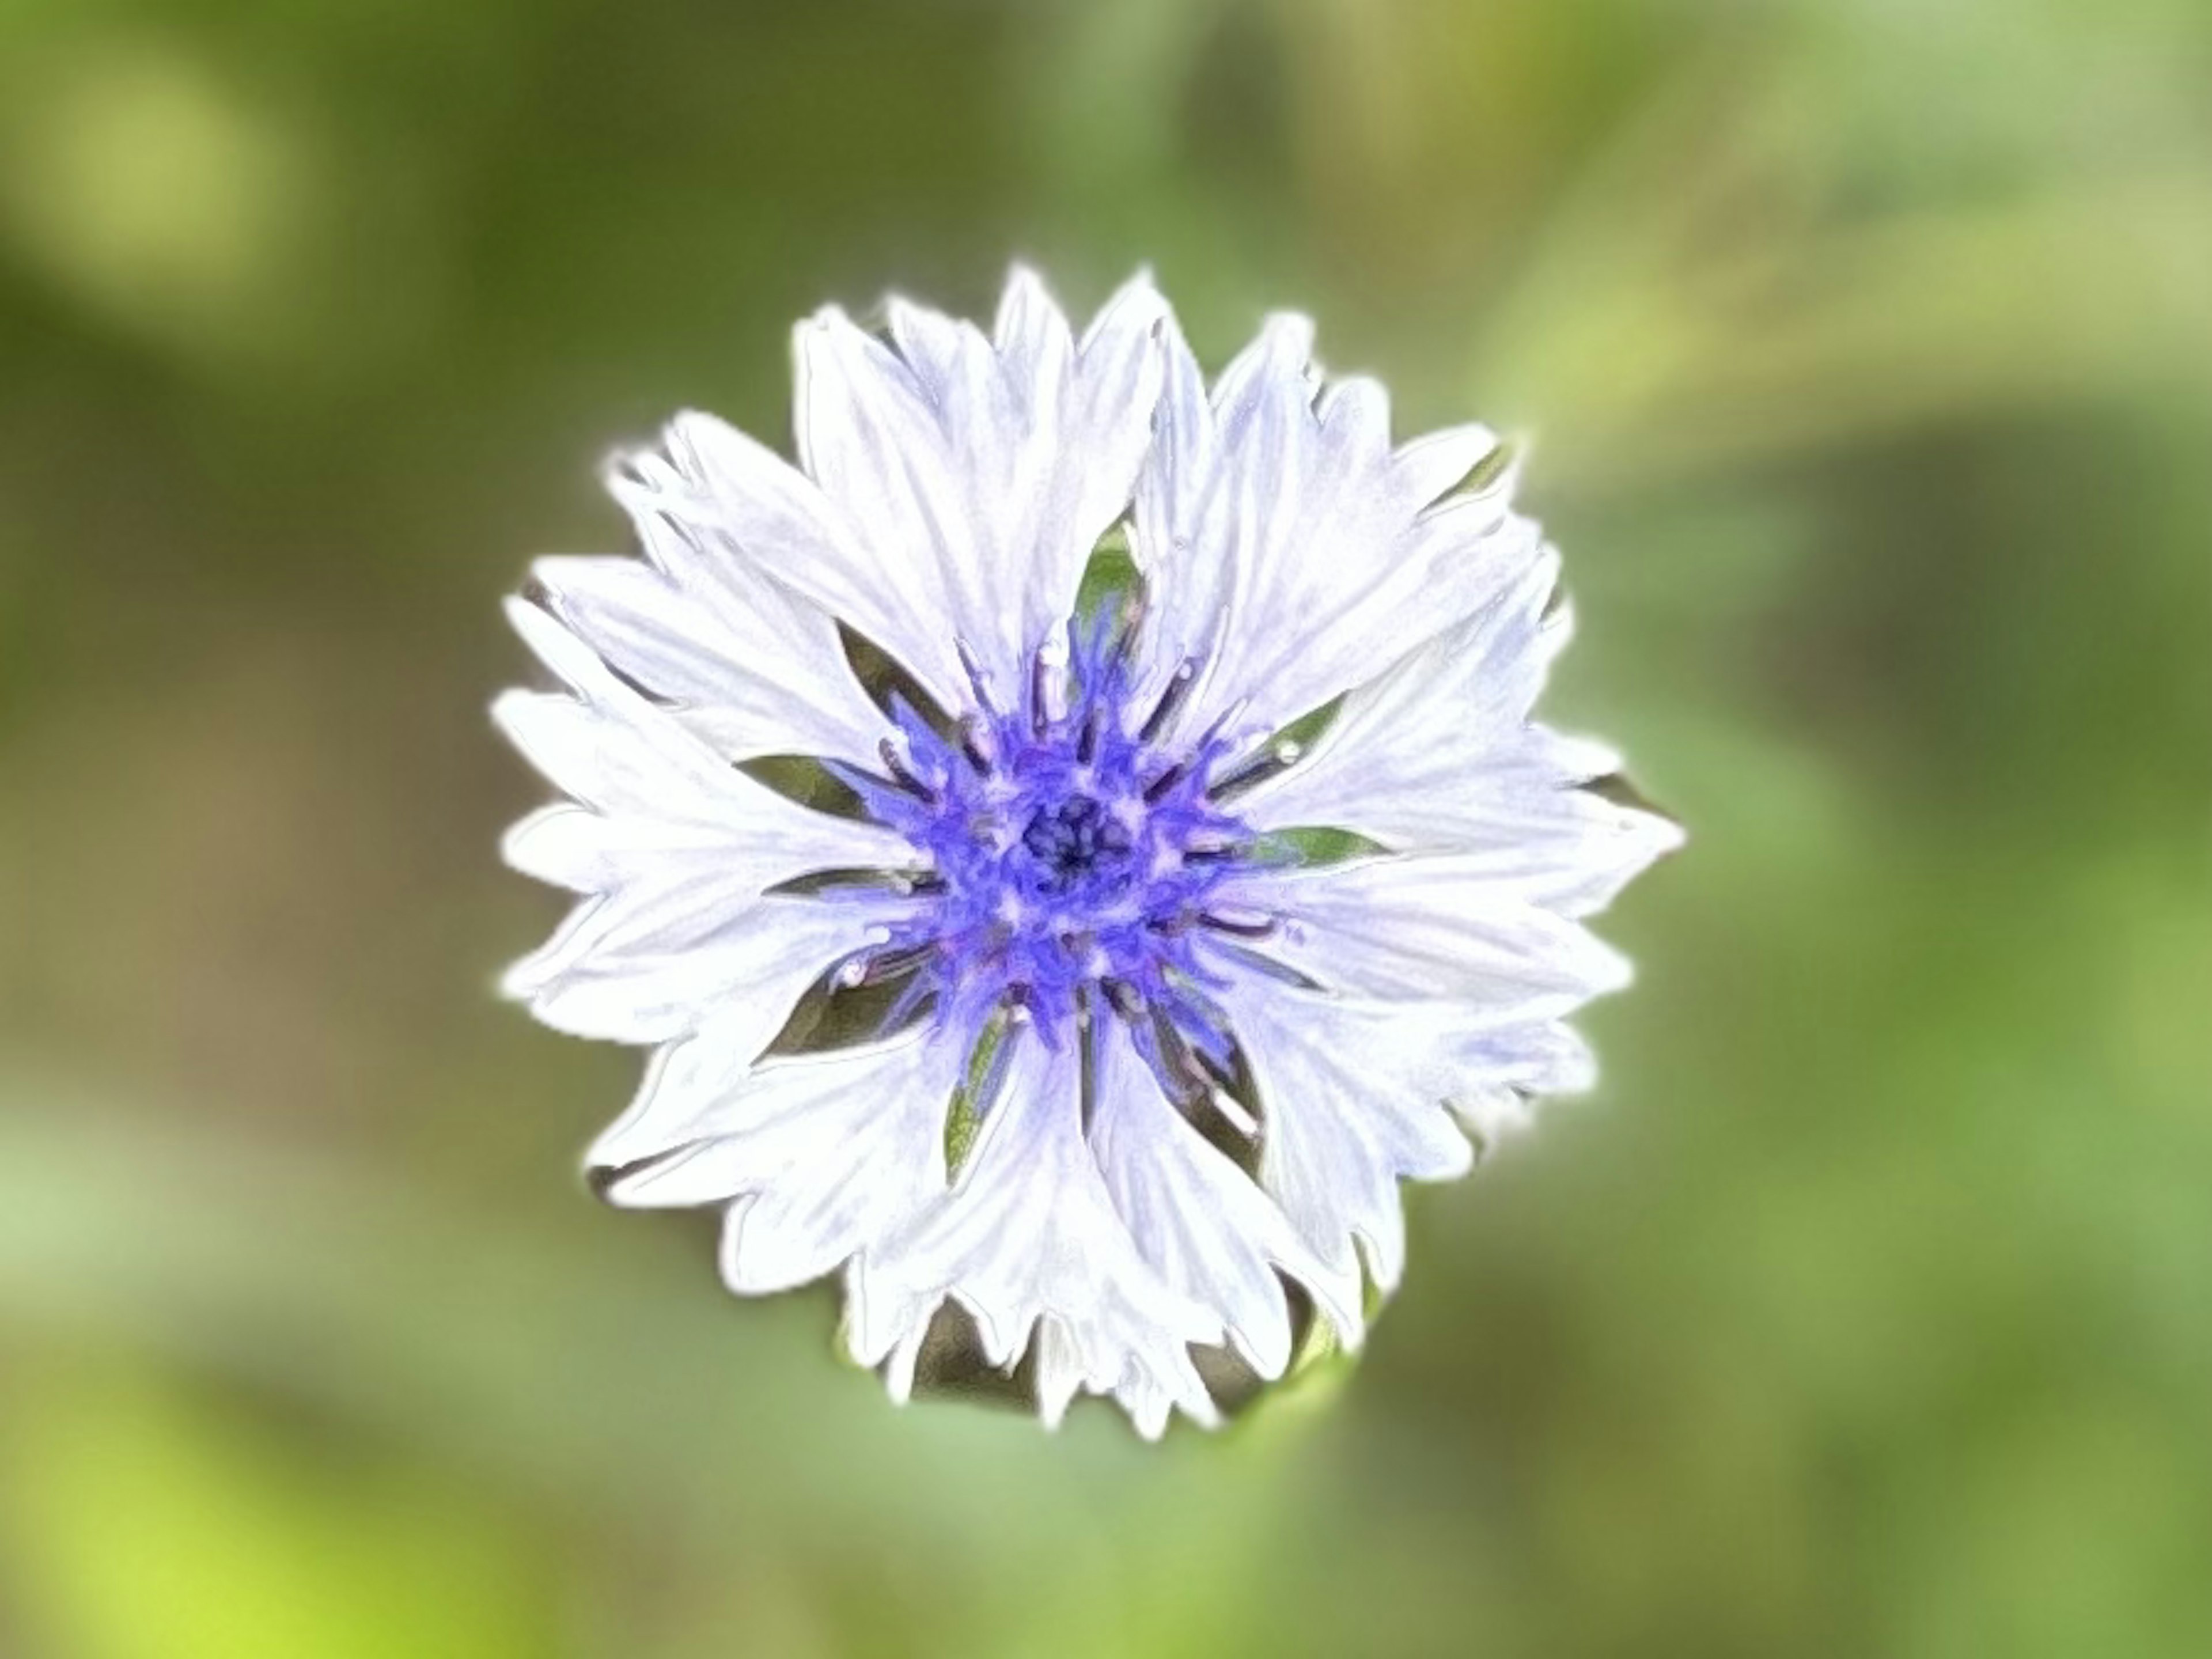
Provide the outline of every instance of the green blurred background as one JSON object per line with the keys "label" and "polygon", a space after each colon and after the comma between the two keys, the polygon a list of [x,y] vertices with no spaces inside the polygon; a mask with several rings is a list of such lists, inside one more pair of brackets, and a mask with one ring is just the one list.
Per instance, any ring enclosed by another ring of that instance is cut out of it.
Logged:
{"label": "green blurred background", "polygon": [[[2212,1649],[2212,16],[2197,0],[1267,0],[744,5],[701,0],[9,0],[0,7],[0,1654],[32,1659],[901,1655],[2202,1656]],[[1363,1359],[1283,1391],[1225,1433],[1145,1447],[1097,1407],[1052,1437],[1018,1415],[950,1403],[897,1411],[833,1352],[828,1295],[738,1304],[718,1291],[706,1218],[615,1216],[584,1194],[579,1151],[627,1097],[638,1058],[537,1030],[489,987],[561,907],[495,862],[496,832],[544,793],[489,732],[486,699],[526,669],[496,610],[532,553],[620,545],[596,459],[689,404],[784,440],[790,319],[895,288],[975,313],[1019,253],[1085,310],[1148,260],[1214,365],[1276,304],[1316,313],[1328,362],[1383,374],[1407,430],[1474,416],[1537,434],[1529,494],[1563,545],[1583,627],[1548,709],[1616,740],[1693,838],[1606,920],[1643,982],[1589,1016],[1607,1081],[1462,1187],[1414,1194],[1411,1279]]]}

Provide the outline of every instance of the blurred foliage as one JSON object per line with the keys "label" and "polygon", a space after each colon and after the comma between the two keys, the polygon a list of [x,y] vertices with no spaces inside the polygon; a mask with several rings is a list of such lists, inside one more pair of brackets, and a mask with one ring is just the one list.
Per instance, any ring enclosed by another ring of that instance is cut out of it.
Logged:
{"label": "blurred foliage", "polygon": [[[41,1659],[883,1654],[2200,1655],[2212,1651],[2212,15],[2193,0],[1175,0],[719,4],[705,0],[12,0],[0,19],[0,1652]],[[1382,373],[1408,428],[1475,415],[1535,436],[1533,497],[1565,548],[1583,632],[1550,708],[1620,742],[1693,839],[1607,921],[1644,982],[1591,1015],[1607,1082],[1463,1188],[1414,1194],[1412,1279],[1359,1362],[1326,1361],[1224,1433],[1143,1448],[1100,1410],[1050,1437],[1018,1416],[948,1403],[897,1412],[834,1352],[831,1298],[726,1299],[698,1218],[611,1217],[574,1178],[578,1149],[625,1097],[636,1059],[538,1032],[488,988],[558,906],[495,865],[496,830],[539,796],[479,712],[522,665],[495,606],[532,552],[615,545],[593,460],[686,404],[783,433],[788,319],[895,286],[972,313],[1017,252],[1040,259],[1080,306],[1149,261],[1217,363],[1272,303],[1315,311],[1330,362]]]}

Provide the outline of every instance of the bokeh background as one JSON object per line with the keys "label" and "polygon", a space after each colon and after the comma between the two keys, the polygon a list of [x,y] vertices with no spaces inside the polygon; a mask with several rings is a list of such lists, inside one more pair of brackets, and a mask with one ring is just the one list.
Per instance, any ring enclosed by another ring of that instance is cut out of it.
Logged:
{"label": "bokeh background", "polygon": [[[2197,0],[1140,0],[1123,4],[672,0],[11,0],[0,9],[0,1653],[31,1659],[695,1659],[735,1655],[2203,1656],[2212,1626],[2212,15]],[[580,1149],[628,1095],[637,1058],[537,1030],[489,988],[561,905],[495,865],[495,833],[544,793],[490,733],[485,702],[526,666],[496,611],[534,552],[618,547],[597,458],[690,404],[785,440],[791,319],[895,289],[977,313],[1015,254],[1038,259],[1080,308],[1149,261],[1217,365],[1273,304],[1316,312],[1328,361],[1387,377],[1407,430],[1474,415],[1536,436],[1529,493],[1565,548],[1583,626],[1548,710],[1617,740],[1692,840],[1607,919],[1643,981],[1589,1016],[1607,1081],[1462,1187],[1414,1194],[1411,1279],[1358,1364],[1324,1367],[1219,1435],[1146,1447],[1095,1407],[1058,1434],[974,1405],[893,1409],[834,1352],[826,1294],[740,1305],[718,1291],[706,1218],[616,1216],[584,1193]]]}

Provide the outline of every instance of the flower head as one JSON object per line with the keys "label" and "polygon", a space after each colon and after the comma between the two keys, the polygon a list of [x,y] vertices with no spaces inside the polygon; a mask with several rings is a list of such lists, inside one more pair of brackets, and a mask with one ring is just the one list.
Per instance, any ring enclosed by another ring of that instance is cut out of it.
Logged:
{"label": "flower head", "polygon": [[[902,1395],[945,1308],[964,1310],[987,1359],[1011,1370],[1027,1356],[1048,1420],[1079,1391],[1114,1395],[1144,1432],[1218,1413],[1194,1351],[1229,1350],[1263,1379],[1290,1364],[1296,1287],[1347,1346],[1360,1340],[1368,1283],[1387,1292],[1402,1268],[1399,1180],[1455,1176],[1538,1096],[1586,1085],[1592,1064],[1562,1018],[1628,972],[1580,923],[1679,836],[1671,823],[1584,788],[1618,761],[1528,717],[1568,619],[1553,603],[1557,558],[1511,504],[1514,474],[1489,432],[1471,426],[1395,446],[1382,389],[1358,379],[1319,389],[1304,319],[1279,316],[1210,389],[1149,281],[1126,286],[1079,340],[1033,274],[1015,271],[992,333],[893,301],[887,343],[829,309],[799,328],[798,467],[709,416],[689,413],[610,473],[646,557],[541,559],[514,621],[566,690],[506,693],[495,711],[514,741],[571,799],[525,819],[507,842],[515,866],[586,896],[549,944],[512,969],[507,985],[556,1028],[656,1048],[639,1097],[590,1153],[617,1202],[726,1206],[721,1265],[732,1289],[768,1292],[842,1270],[851,1346]],[[1105,542],[1126,546],[1126,581],[1085,581]]]}

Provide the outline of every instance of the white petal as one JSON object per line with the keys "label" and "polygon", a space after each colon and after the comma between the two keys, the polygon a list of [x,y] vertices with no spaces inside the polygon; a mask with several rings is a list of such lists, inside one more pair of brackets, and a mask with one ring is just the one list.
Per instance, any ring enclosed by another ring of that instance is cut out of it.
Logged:
{"label": "white petal", "polygon": [[[746,977],[678,1024],[688,1026],[657,1048],[629,1109],[593,1143],[586,1162],[596,1170],[611,1170],[672,1151],[710,1133],[716,1111],[744,1087],[761,1056],[811,986],[875,931],[866,913],[795,900],[763,900],[742,937],[750,949]],[[720,967],[738,967],[731,952]]]}
{"label": "white petal", "polygon": [[1098,1033],[1091,1139],[1108,1191],[1143,1261],[1173,1288],[1222,1314],[1231,1340],[1263,1378],[1279,1377],[1289,1361],[1293,1340],[1287,1304],[1275,1270],[1281,1269],[1309,1285],[1338,1328],[1357,1331],[1361,1313],[1358,1274],[1333,1272],[1301,1242],[1282,1213],[1244,1172],[1203,1138],[1170,1102],[1119,1021],[1109,1021]]}
{"label": "white petal", "polygon": [[1472,1149],[1446,1103],[1480,1085],[1450,1010],[1436,1004],[1415,1006],[1328,997],[1255,975],[1241,976],[1220,993],[1256,1083],[1263,1126],[1260,1179],[1308,1244],[1338,1273],[1357,1273],[1353,1238],[1364,1244],[1370,1269],[1381,1289],[1393,1289],[1403,1266],[1403,1224],[1396,1183],[1400,1179],[1442,1180],[1462,1175],[1472,1164]]}
{"label": "white petal", "polygon": [[1498,435],[1485,425],[1472,422],[1441,429],[1407,441],[1398,448],[1393,464],[1408,499],[1425,503],[1436,502],[1465,483],[1476,468],[1498,448]]}
{"label": "white petal", "polygon": [[973,623],[980,579],[973,530],[947,468],[936,414],[917,380],[897,355],[833,307],[800,325],[794,337],[797,377],[795,422],[800,464],[855,531],[849,559],[793,574],[802,588],[896,655],[949,707],[957,701],[964,679],[957,647]]}
{"label": "white petal", "polygon": [[538,559],[532,569],[562,621],[627,678],[675,707],[678,718],[727,761],[775,754],[830,757],[867,766],[890,724],[863,692],[847,664],[831,619],[763,577],[736,554],[697,549],[678,526],[657,510],[641,510],[638,532],[655,563],[628,558],[556,557]]}
{"label": "white petal", "polygon": [[904,839],[882,828],[807,810],[751,781],[611,672],[597,654],[544,611],[516,601],[509,615],[538,653],[580,696],[508,691],[495,703],[494,716],[542,772],[587,805],[552,807],[529,817],[509,833],[506,852],[518,868],[594,896],[569,917],[549,944],[512,969],[507,985],[550,1024],[583,1035],[650,1042],[694,1029],[718,1000],[755,983],[775,959],[775,928],[790,930],[787,947],[815,951],[817,962],[866,942],[872,928],[898,911],[889,894],[879,907],[764,900],[769,888],[823,870],[899,866],[913,856]]}
{"label": "white petal", "polygon": [[1569,611],[1544,612],[1556,576],[1556,557],[1547,553],[1512,587],[1469,620],[1404,658],[1382,677],[1348,696],[1337,718],[1298,764],[1254,787],[1238,800],[1238,813],[1259,830],[1322,825],[1352,830],[1400,850],[1477,848],[1519,856],[1521,895],[1572,916],[1601,909],[1627,880],[1682,840],[1676,825],[1573,787],[1613,763],[1606,752],[1571,744],[1528,721],[1549,664],[1571,632]]}
{"label": "white petal", "polygon": [[1151,588],[1149,619],[1139,645],[1155,677],[1162,679],[1187,658],[1198,661],[1200,673],[1170,734],[1204,730],[1247,689],[1233,676],[1236,629],[1257,571],[1277,560],[1279,540],[1295,508],[1291,489],[1301,470],[1293,452],[1306,434],[1311,389],[1307,369],[1313,331],[1309,319],[1287,313],[1270,317],[1258,338],[1228,367],[1211,402],[1195,358],[1171,318],[1164,326],[1164,377],[1155,441],[1136,487],[1131,550]]}
{"label": "white petal", "polygon": [[1071,1327],[1058,1316],[1046,1316],[1038,1321],[1034,1341],[1036,1390],[1040,1419],[1048,1428],[1057,1428],[1085,1379],[1083,1352]]}
{"label": "white petal", "polygon": [[[1338,1273],[1357,1273],[1356,1238],[1379,1288],[1394,1288],[1403,1266],[1403,1220],[1396,1184],[1402,1179],[1442,1181],[1462,1175],[1474,1161],[1469,1134],[1486,1148],[1528,1124],[1531,1096],[1586,1089],[1595,1073],[1588,1050],[1575,1034],[1553,1020],[1535,1018],[1503,1024],[1486,1023],[1449,1001],[1343,996],[1304,989],[1262,975],[1241,975],[1218,993],[1255,1077],[1262,1124],[1260,1179],[1308,1244]],[[1357,1320],[1339,1328],[1351,1344],[1360,1336]]]}
{"label": "white petal", "polygon": [[1382,511],[1341,514],[1336,525],[1316,529],[1301,565],[1328,568],[1340,550],[1369,545],[1382,549],[1358,584],[1309,579],[1304,569],[1257,597],[1242,616],[1238,635],[1252,644],[1224,673],[1248,688],[1249,727],[1269,732],[1363,683],[1405,649],[1482,606],[1541,556],[1543,543],[1535,522],[1506,510],[1498,498],[1486,495],[1459,496],[1396,524]]}
{"label": "white petal", "polygon": [[1139,274],[1109,300],[1083,336],[1062,439],[1060,467],[1072,496],[1067,521],[1060,532],[1058,562],[1027,587],[1025,597],[1030,633],[1054,625],[1072,611],[1085,566],[1098,538],[1128,512],[1139,472],[1149,449],[1165,369],[1160,337],[1170,313],[1146,274]]}
{"label": "white petal", "polygon": [[1462,1001],[1492,1024],[1559,1012],[1625,985],[1631,973],[1626,961],[1576,923],[1539,906],[1547,887],[1526,879],[1516,849],[1358,859],[1332,866],[1237,873],[1216,889],[1216,908],[1277,918],[1279,927],[1257,952],[1291,968],[1318,985],[1352,995],[1432,997]]}
{"label": "white petal", "polygon": [[1264,735],[1370,678],[1376,669],[1473,612],[1535,558],[1541,540],[1534,525],[1510,512],[1510,475],[1474,494],[1437,501],[1495,446],[1488,431],[1470,426],[1392,449],[1386,398],[1374,382],[1346,380],[1315,404],[1310,322],[1279,315],[1222,375],[1209,404],[1198,396],[1199,374],[1181,337],[1170,332],[1159,434],[1138,491],[1133,548],[1153,591],[1155,621],[1145,643],[1150,674],[1161,680],[1187,655],[1202,662],[1201,677],[1171,729],[1188,736],[1227,719],[1240,733]]}
{"label": "white petal", "polygon": [[1512,763],[1528,748],[1529,715],[1553,657],[1565,641],[1564,616],[1547,624],[1543,612],[1556,582],[1559,559],[1547,550],[1512,584],[1473,617],[1397,659],[1395,665],[1347,696],[1335,720],[1296,766],[1247,792],[1237,811],[1258,829],[1328,824],[1392,841],[1440,833],[1449,836],[1459,796],[1480,766]]}
{"label": "white petal", "polygon": [[1219,1316],[1170,1288],[1143,1262],[1121,1220],[1081,1131],[1079,1060],[1071,1042],[1055,1053],[1024,1026],[1008,1038],[1005,1082],[990,1103],[967,1161],[948,1196],[863,1256],[852,1277],[852,1348],[865,1363],[876,1363],[927,1321],[948,1294],[974,1315],[986,1358],[1002,1367],[1016,1364],[1043,1321],[1054,1321],[1042,1403],[1062,1403],[1073,1387],[1103,1394],[1140,1375],[1194,1417],[1207,1418],[1213,1407],[1188,1352],[1188,1344],[1218,1342],[1224,1333]]}
{"label": "white petal", "polygon": [[966,1056],[963,1046],[936,1030],[917,1028],[881,1042],[834,1052],[781,1057],[760,1064],[698,1123],[704,1138],[614,1182],[608,1195],[625,1205],[681,1206],[735,1200],[726,1218],[720,1260],[726,1281],[742,1294],[787,1289],[824,1275],[902,1225],[945,1190],[944,1133],[948,1109]]}
{"label": "white petal", "polygon": [[1483,1152],[1528,1127],[1534,1119],[1534,1097],[1574,1094],[1587,1091],[1596,1079],[1596,1063],[1586,1044],[1573,1030],[1558,1021],[1540,1021],[1461,1038],[1451,1046],[1463,1079],[1448,1102],[1456,1118]]}
{"label": "white petal", "polygon": [[604,813],[588,806],[557,803],[536,811],[511,827],[501,848],[509,866],[536,878],[582,893],[599,894],[633,883],[651,883],[695,869],[720,877],[746,860],[745,853],[732,848],[731,826],[719,822],[647,817],[638,812]]}
{"label": "white petal", "polygon": [[986,361],[994,350],[992,343],[973,324],[892,295],[886,302],[886,313],[893,343],[930,403],[940,408],[953,380],[963,372],[963,362]]}
{"label": "white petal", "polygon": [[968,636],[988,670],[1008,690],[1018,687],[1030,653],[1056,638],[1073,610],[1084,568],[1098,538],[1127,511],[1149,440],[1161,380],[1157,329],[1167,309],[1146,276],[1137,276],[1108,301],[1079,343],[1036,273],[1018,265],[1010,276],[994,329],[992,356],[969,349],[944,382],[939,404],[948,470],[961,481],[961,496],[975,533],[977,599],[968,617]]}
{"label": "white petal", "polygon": [[[888,1357],[882,1363],[882,1371],[888,1394],[896,1404],[905,1404],[910,1397],[921,1352],[930,1330],[927,1320],[919,1322],[900,1337]],[[847,1290],[848,1315],[859,1291],[854,1271],[848,1267]]]}
{"label": "white petal", "polygon": [[837,958],[882,939],[886,923],[906,912],[908,902],[887,892],[876,901],[769,896],[764,890],[781,879],[851,862],[836,845],[779,833],[772,822],[761,835],[597,814],[582,808],[553,808],[527,819],[509,839],[510,854],[517,866],[582,890],[604,886],[566,919],[546,945],[514,965],[502,981],[508,994],[527,999],[541,1020],[573,1034],[629,1042],[659,1042],[696,1029],[726,1000],[798,970],[791,957],[810,957],[817,975]]}
{"label": "white petal", "polygon": [[[1170,1389],[1149,1373],[1134,1368],[1113,1389],[1113,1395],[1140,1435],[1148,1441],[1157,1441],[1162,1437],[1173,1409],[1180,1402]],[[1185,1403],[1184,1409],[1206,1426],[1214,1426],[1218,1418],[1209,1396],[1200,1411]]]}
{"label": "white petal", "polygon": [[805,989],[842,957],[884,937],[881,915],[859,904],[770,896],[726,910],[672,937],[603,938],[595,925],[603,915],[623,913],[616,900],[601,900],[571,918],[544,950],[517,964],[507,981],[509,994],[528,998],[532,1012],[547,1024],[574,1035],[629,1042],[659,1042],[700,1031],[738,999],[748,1000],[775,1035]]}
{"label": "white petal", "polygon": [[[945,592],[933,568],[914,563],[903,539],[883,540],[882,509],[866,516],[769,449],[712,416],[687,412],[671,424],[665,439],[670,459],[656,467],[630,458],[635,482],[618,489],[642,527],[657,514],[681,533],[647,545],[658,560],[678,556],[671,541],[690,541],[703,550],[696,561],[708,572],[722,574],[734,590],[732,609],[757,605],[759,577],[803,599],[806,614],[845,621],[900,660],[942,702],[957,701],[965,684],[950,634]],[[878,423],[861,424],[842,410],[852,398],[830,395],[846,376],[836,355],[815,343],[818,336],[859,342],[854,349],[885,360],[890,355],[838,316],[826,315],[800,326],[799,337],[799,430],[802,456],[817,441],[835,458],[855,449],[877,454],[878,466],[895,469],[927,460],[911,429],[887,438]],[[820,648],[818,629],[795,654],[817,662],[817,675],[830,678],[844,672],[842,647]],[[706,559],[705,550],[728,552],[728,559]]]}
{"label": "white petal", "polygon": [[849,516],[879,559],[894,564],[941,606],[936,657],[957,662],[954,641],[963,641],[1007,702],[1024,684],[1029,654],[1054,637],[1069,615],[1091,546],[1127,507],[1150,434],[1160,374],[1155,330],[1166,308],[1145,277],[1131,283],[1107,305],[1079,344],[1036,274],[1018,267],[1010,280],[993,337],[902,300],[890,307],[895,354],[832,309],[800,329],[802,453],[808,469]]}
{"label": "white petal", "polygon": [[734,930],[782,922],[788,927],[820,913],[837,936],[850,935],[854,945],[866,942],[868,915],[838,914],[826,905],[803,900],[764,901],[750,883],[728,881],[715,868],[679,864],[593,896],[572,911],[546,944],[511,966],[501,981],[506,995],[531,998],[583,965],[599,975],[620,972],[629,964],[663,961],[717,950]]}
{"label": "white petal", "polygon": [[816,869],[895,867],[911,860],[911,848],[895,831],[802,807],[739,772],[672,716],[611,674],[599,656],[545,611],[516,599],[508,603],[509,618],[540,657],[580,695],[577,697],[510,690],[494,702],[494,717],[541,773],[571,796],[611,817],[630,817],[719,833],[728,860],[758,861],[764,885]]}
{"label": "white petal", "polygon": [[665,730],[654,732],[598,706],[556,695],[509,691],[495,702],[493,716],[518,747],[550,780],[587,805],[595,821],[556,811],[522,821],[507,847],[518,868],[580,890],[592,890],[624,878],[634,866],[682,860],[712,860],[726,880],[754,890],[824,869],[897,868],[913,862],[913,848],[895,831],[803,807],[718,761],[693,738],[661,717]]}

